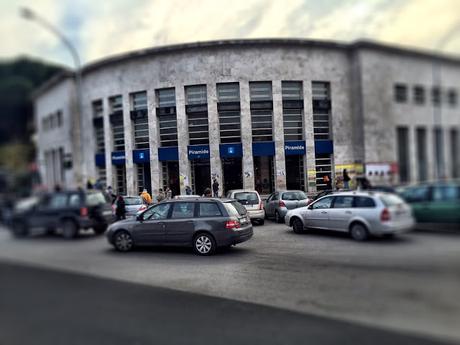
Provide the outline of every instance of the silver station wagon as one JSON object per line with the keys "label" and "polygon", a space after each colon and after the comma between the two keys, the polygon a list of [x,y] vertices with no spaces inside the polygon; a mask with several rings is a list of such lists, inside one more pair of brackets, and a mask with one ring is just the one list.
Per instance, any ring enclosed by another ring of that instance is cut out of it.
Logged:
{"label": "silver station wagon", "polygon": [[248,240],[253,236],[252,224],[245,208],[235,200],[207,198],[190,199],[165,201],[150,207],[136,217],[116,222],[110,226],[106,234],[109,242],[119,251],[126,252],[131,250],[136,246],[157,246],[161,245],[172,246],[191,246],[198,255],[212,255],[218,247],[229,247]]}
{"label": "silver station wagon", "polygon": [[398,195],[382,192],[339,192],[332,195],[325,196],[317,200],[308,206],[288,211],[285,217],[285,224],[293,228],[294,232],[300,233],[309,228],[330,230],[348,232],[353,239],[360,241],[366,240],[370,235],[390,237],[396,234],[410,231],[414,225],[414,219],[412,215],[411,209]]}

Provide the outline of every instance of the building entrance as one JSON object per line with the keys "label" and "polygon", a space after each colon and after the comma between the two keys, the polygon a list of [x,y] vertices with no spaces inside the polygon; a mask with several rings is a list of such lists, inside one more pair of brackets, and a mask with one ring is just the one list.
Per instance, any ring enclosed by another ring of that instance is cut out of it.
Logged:
{"label": "building entrance", "polygon": [[159,187],[164,190],[169,187],[172,191],[172,195],[180,195],[179,169],[179,163],[176,161],[162,161],[162,179],[163,185]]}
{"label": "building entrance", "polygon": [[150,163],[145,163],[141,164],[137,164],[137,175],[138,189],[138,193],[142,192],[145,187],[150,194],[152,193],[151,184],[151,180]]}
{"label": "building entrance", "polygon": [[274,181],[275,181],[274,177],[273,156],[255,156],[254,159],[254,171],[255,185],[256,189],[259,193],[264,195],[271,194],[274,190]]}
{"label": "building entrance", "polygon": [[191,187],[195,194],[199,195],[203,195],[206,188],[211,188],[211,180],[210,163],[209,159],[199,159],[191,161]]}
{"label": "building entrance", "polygon": [[304,156],[300,155],[288,155],[285,157],[286,167],[286,186],[288,190],[301,190],[305,191],[304,165]]}
{"label": "building entrance", "polygon": [[223,184],[222,195],[225,195],[229,190],[236,189],[243,189],[242,162],[242,158],[223,158],[222,160],[223,180]]}

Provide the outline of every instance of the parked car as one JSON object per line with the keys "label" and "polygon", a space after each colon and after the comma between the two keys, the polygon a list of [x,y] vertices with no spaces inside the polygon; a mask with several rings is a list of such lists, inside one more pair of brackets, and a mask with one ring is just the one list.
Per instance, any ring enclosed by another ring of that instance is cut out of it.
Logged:
{"label": "parked car", "polygon": [[400,195],[412,208],[415,219],[419,223],[437,223],[460,224],[460,182],[440,182],[438,183],[427,183],[405,187],[398,189]]}
{"label": "parked car", "polygon": [[142,198],[143,197],[137,196],[124,196],[123,198],[125,202],[126,216],[129,217],[135,216],[141,211],[145,210],[147,207]]}
{"label": "parked car", "polygon": [[118,251],[125,252],[132,250],[136,246],[151,246],[155,245],[180,246],[192,246],[197,255],[212,255],[218,247],[228,247],[249,240],[253,234],[252,226],[246,210],[243,206],[234,200],[228,199],[200,198],[198,199],[165,201],[150,207],[135,218],[123,220],[112,224],[107,231],[107,239]]}
{"label": "parked car", "polygon": [[262,200],[258,192],[253,190],[246,190],[240,189],[238,190],[232,190],[228,191],[226,197],[228,198],[237,200],[240,204],[244,206],[248,212],[250,218],[252,222],[258,223],[260,225],[264,225],[265,213]]}
{"label": "parked car", "polygon": [[288,211],[285,217],[285,224],[293,228],[294,232],[299,233],[304,231],[304,229],[311,228],[348,232],[353,239],[360,241],[366,240],[370,235],[391,237],[392,235],[410,231],[413,227],[415,222],[409,205],[404,202],[400,197],[394,194],[379,192],[339,192],[329,195],[323,197],[310,204],[309,206]]}
{"label": "parked car", "polygon": [[88,229],[92,228],[96,234],[101,234],[106,230],[108,225],[113,221],[112,209],[110,204],[103,193],[99,191],[66,191],[47,194],[37,197],[32,197],[21,201],[16,204],[11,221],[12,227],[12,231],[15,236],[25,236],[29,234],[32,229],[44,229],[49,232],[60,231],[65,238],[72,238],[76,237],[80,229]]}
{"label": "parked car", "polygon": [[265,214],[267,218],[274,218],[277,223],[283,222],[285,216],[288,211],[289,210],[301,207],[307,206],[311,201],[303,191],[297,190],[288,190],[284,191],[278,191],[273,193],[269,196],[265,202]]}
{"label": "parked car", "polygon": [[200,196],[198,195],[177,195],[173,197],[175,198],[173,199],[193,199],[200,198]]}

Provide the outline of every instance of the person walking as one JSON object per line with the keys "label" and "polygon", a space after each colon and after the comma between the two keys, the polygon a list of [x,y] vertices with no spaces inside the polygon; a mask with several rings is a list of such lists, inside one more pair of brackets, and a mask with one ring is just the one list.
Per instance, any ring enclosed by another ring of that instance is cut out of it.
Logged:
{"label": "person walking", "polygon": [[166,190],[166,198],[167,200],[171,200],[172,198],[172,190],[168,187]]}
{"label": "person walking", "polygon": [[122,196],[119,194],[116,201],[116,209],[115,213],[117,221],[119,220],[126,219],[126,211],[125,202]]}
{"label": "person walking", "polygon": [[218,198],[219,188],[219,184],[216,178],[213,179],[212,189],[213,193],[213,197]]}
{"label": "person walking", "polygon": [[328,190],[332,190],[332,184],[330,176],[328,174],[324,174],[326,175],[323,175],[323,181],[325,185],[326,183],[326,189]]}
{"label": "person walking", "polygon": [[351,179],[350,178],[348,174],[347,169],[344,169],[343,172],[343,180],[344,188],[345,190],[349,190],[350,189],[350,185],[349,184]]}
{"label": "person walking", "polygon": [[144,188],[141,194],[139,195],[142,197],[143,201],[144,204],[149,205],[152,203],[152,198],[150,194],[148,193],[147,189]]}
{"label": "person walking", "polygon": [[157,198],[157,202],[159,203],[165,199],[165,194],[162,188],[160,188],[159,191]]}
{"label": "person walking", "polygon": [[191,187],[187,185],[185,188],[186,195],[192,195],[192,191]]}
{"label": "person walking", "polygon": [[212,197],[211,189],[209,187],[205,189],[203,194],[202,197]]}

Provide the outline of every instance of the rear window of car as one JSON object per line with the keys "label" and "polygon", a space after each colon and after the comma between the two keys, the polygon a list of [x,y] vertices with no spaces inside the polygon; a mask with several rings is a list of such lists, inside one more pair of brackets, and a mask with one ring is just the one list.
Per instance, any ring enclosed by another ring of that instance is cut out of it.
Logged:
{"label": "rear window of car", "polygon": [[143,203],[141,197],[124,197],[125,205],[138,205]]}
{"label": "rear window of car", "polygon": [[359,196],[354,198],[354,207],[359,208],[371,208],[376,207],[375,201],[372,198],[368,197],[363,197]]}
{"label": "rear window of car", "polygon": [[238,202],[232,201],[234,202],[225,202],[224,205],[227,211],[230,216],[237,216],[235,217],[243,216],[247,213],[246,209]]}
{"label": "rear window of car", "polygon": [[178,203],[174,203],[174,207],[173,212],[171,218],[175,219],[180,218],[193,218],[194,216],[194,209],[195,205],[194,203],[186,202],[176,202]]}
{"label": "rear window of car", "polygon": [[222,216],[222,214],[217,204],[215,203],[207,202],[205,203],[199,203],[199,216],[202,217],[218,217]]}
{"label": "rear window of car", "polygon": [[394,194],[382,194],[380,197],[381,200],[386,207],[394,206],[396,205],[403,204],[404,202],[400,197]]}
{"label": "rear window of car", "polygon": [[307,199],[307,195],[303,192],[299,191],[297,192],[286,192],[282,193],[281,199],[284,200],[288,201],[291,200],[303,200]]}
{"label": "rear window of car", "polygon": [[86,201],[88,206],[95,206],[107,203],[107,201],[103,193],[101,192],[97,193],[88,193],[86,196]]}
{"label": "rear window of car", "polygon": [[251,192],[237,192],[239,193],[235,193],[234,198],[235,199],[243,205],[255,205],[259,203],[259,198],[257,193]]}

